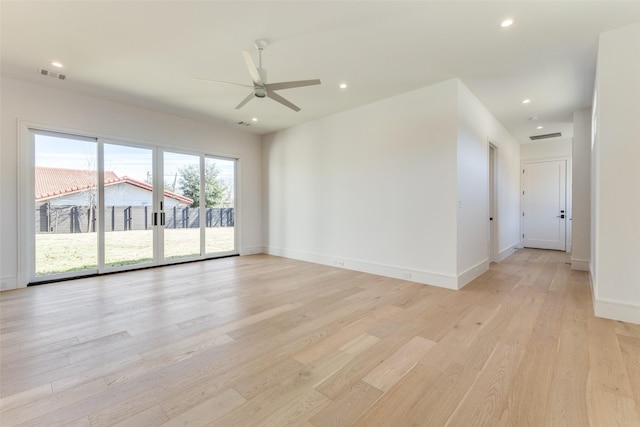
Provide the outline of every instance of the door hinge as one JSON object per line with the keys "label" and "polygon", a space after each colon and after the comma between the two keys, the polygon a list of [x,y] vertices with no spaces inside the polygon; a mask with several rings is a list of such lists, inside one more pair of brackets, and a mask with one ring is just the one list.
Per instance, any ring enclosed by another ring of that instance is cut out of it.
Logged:
{"label": "door hinge", "polygon": [[523,218],[525,215],[524,211],[522,214]]}
{"label": "door hinge", "polygon": [[522,171],[523,175],[525,173],[525,169],[523,169]]}
{"label": "door hinge", "polygon": [[523,239],[525,236],[523,233],[522,235]]}

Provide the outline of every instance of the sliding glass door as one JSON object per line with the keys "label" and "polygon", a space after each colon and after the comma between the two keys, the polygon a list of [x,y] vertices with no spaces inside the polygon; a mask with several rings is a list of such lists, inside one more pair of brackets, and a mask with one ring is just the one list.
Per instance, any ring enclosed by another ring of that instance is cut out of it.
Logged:
{"label": "sliding glass door", "polygon": [[104,198],[103,222],[104,238],[104,269],[126,266],[151,264],[154,260],[154,218],[153,149],[106,143],[103,146],[104,155],[103,190]]}
{"label": "sliding glass door", "polygon": [[205,180],[205,254],[232,253],[235,249],[235,189],[236,161],[232,159],[205,157]]}
{"label": "sliding glass door", "polygon": [[163,206],[165,222],[164,227],[164,258],[168,260],[185,259],[201,256],[201,239],[199,215],[201,180],[200,156],[164,151],[163,156],[164,184]]}
{"label": "sliding glass door", "polygon": [[33,231],[31,241],[31,282],[36,282],[236,254],[235,201],[236,160],[116,142],[35,130],[31,132],[34,162],[30,179],[34,189],[31,205]]}
{"label": "sliding glass door", "polygon": [[34,275],[38,277],[51,276],[64,276],[97,272],[98,264],[98,236],[96,232],[97,219],[96,215],[98,167],[98,144],[96,139],[44,132],[34,135],[34,155],[33,184],[34,192],[32,201],[33,227],[34,234],[33,243]]}

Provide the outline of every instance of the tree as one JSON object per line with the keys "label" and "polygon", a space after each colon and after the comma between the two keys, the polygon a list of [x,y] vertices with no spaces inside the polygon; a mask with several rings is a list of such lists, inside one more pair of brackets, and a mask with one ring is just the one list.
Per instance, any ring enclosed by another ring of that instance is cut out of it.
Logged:
{"label": "tree", "polygon": [[[190,164],[182,168],[178,168],[179,184],[179,189],[183,195],[190,198],[194,201],[189,207],[200,207],[200,169],[198,164]],[[211,207],[219,205],[228,190],[228,188],[219,177],[219,172],[214,162],[205,162],[205,187],[206,207]]]}

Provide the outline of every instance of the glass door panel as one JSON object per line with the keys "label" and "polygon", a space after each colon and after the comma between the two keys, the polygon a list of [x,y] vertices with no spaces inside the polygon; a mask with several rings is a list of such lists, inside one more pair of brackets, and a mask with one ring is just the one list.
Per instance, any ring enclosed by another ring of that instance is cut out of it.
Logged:
{"label": "glass door panel", "polygon": [[33,183],[34,196],[28,198],[32,227],[28,233],[27,258],[30,268],[30,281],[37,282],[126,269],[236,254],[236,210],[235,202],[236,160],[166,151],[150,147],[137,147],[123,143],[32,129],[33,145],[33,174],[26,180]]}
{"label": "glass door panel", "polygon": [[201,255],[200,211],[200,187],[201,177],[200,156],[169,152],[165,151],[163,157],[164,190],[163,205],[161,209],[164,213],[164,260],[170,260],[189,257],[197,257]]}
{"label": "glass door panel", "polygon": [[206,254],[225,253],[235,251],[235,160],[205,157],[205,166],[205,249]]}
{"label": "glass door panel", "polygon": [[104,144],[104,215],[105,267],[110,268],[153,262],[154,257],[153,200],[153,182],[152,178],[153,164],[153,153],[151,149],[112,144]]}
{"label": "glass door panel", "polygon": [[98,264],[97,251],[98,246],[97,227],[97,142],[91,139],[43,132],[34,133],[34,178],[35,196],[34,202],[35,212],[35,234],[34,245],[36,278],[43,279],[51,275],[72,275],[77,272],[87,272],[97,269]]}

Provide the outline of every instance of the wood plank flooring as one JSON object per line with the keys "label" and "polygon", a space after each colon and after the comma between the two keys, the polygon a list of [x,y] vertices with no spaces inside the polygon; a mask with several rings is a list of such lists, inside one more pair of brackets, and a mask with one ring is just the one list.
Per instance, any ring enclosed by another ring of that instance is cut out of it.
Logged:
{"label": "wood plank flooring", "polygon": [[77,280],[0,293],[0,424],[4,426],[307,426],[640,426],[640,326],[594,317],[587,273],[569,270],[567,253],[522,249],[459,291],[455,291],[265,255],[230,258]]}

